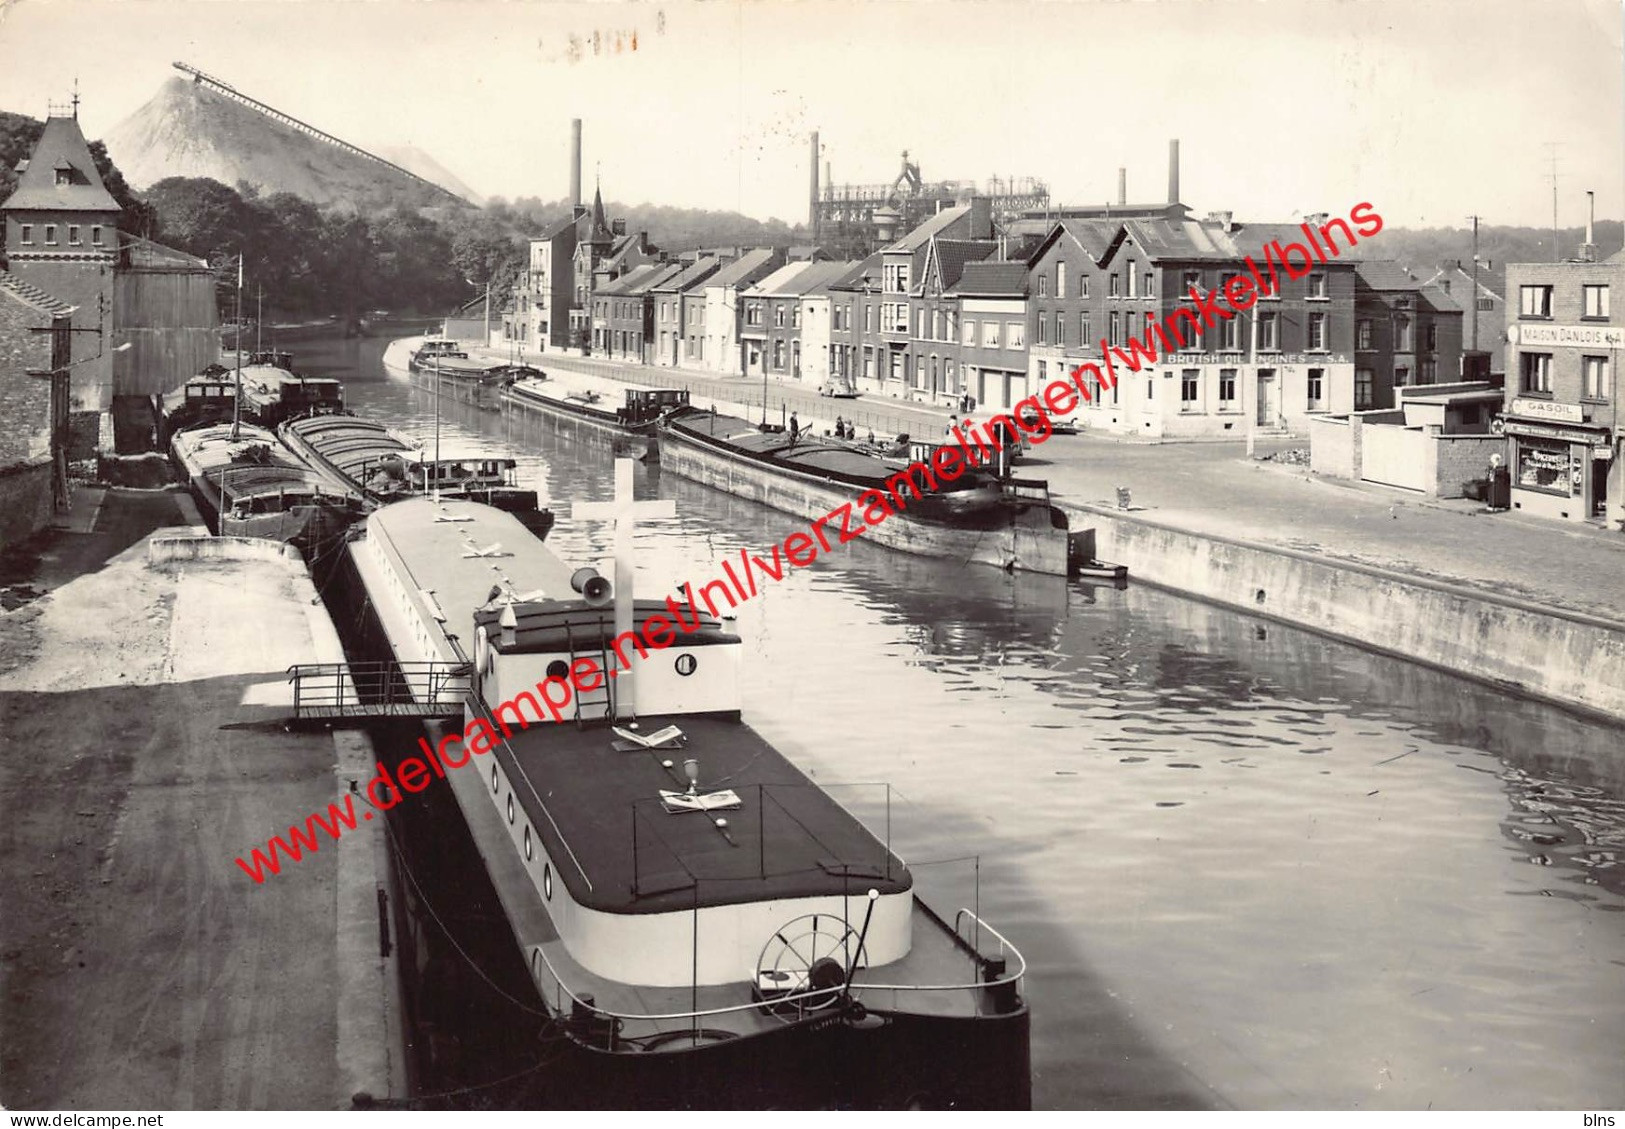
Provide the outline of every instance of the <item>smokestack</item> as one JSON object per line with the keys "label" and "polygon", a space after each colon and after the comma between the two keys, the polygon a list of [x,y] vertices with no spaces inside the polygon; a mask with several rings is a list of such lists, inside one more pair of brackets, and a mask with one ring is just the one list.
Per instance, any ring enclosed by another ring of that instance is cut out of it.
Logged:
{"label": "smokestack", "polygon": [[570,190],[572,205],[575,209],[582,206],[582,181],[581,177],[582,165],[581,153],[582,125],[581,119],[572,119],[572,135],[570,181]]}
{"label": "smokestack", "polygon": [[813,244],[818,242],[819,164],[819,133],[813,130],[810,135],[810,175],[809,198],[809,218],[808,223]]}
{"label": "smokestack", "polygon": [[1593,191],[1587,191],[1588,203],[1588,215],[1585,232],[1585,242],[1581,250],[1581,260],[1587,262],[1595,262],[1597,258],[1597,248],[1594,241],[1594,222],[1595,200]]}
{"label": "smokestack", "polygon": [[1118,201],[1119,206],[1126,205],[1127,200],[1126,193],[1126,167],[1120,167],[1118,171]]}
{"label": "smokestack", "polygon": [[1169,143],[1168,200],[1169,204],[1180,204],[1179,163],[1179,139],[1171,139]]}

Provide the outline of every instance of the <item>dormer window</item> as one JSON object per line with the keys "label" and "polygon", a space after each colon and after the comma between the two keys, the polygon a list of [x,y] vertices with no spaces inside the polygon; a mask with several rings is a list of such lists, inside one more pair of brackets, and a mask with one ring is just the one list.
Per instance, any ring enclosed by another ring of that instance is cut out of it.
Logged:
{"label": "dormer window", "polygon": [[70,186],[73,182],[71,169],[59,167],[54,170],[55,174],[55,184],[58,186]]}

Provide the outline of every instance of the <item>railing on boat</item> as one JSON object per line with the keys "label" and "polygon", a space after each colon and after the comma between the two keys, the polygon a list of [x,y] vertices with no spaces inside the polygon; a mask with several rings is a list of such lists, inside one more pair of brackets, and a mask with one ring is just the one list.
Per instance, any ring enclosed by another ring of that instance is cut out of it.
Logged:
{"label": "railing on boat", "polygon": [[297,720],[334,720],[346,718],[393,717],[433,718],[461,717],[468,688],[469,663],[437,661],[400,663],[390,662],[296,664],[288,668],[289,681],[293,683],[294,715]]}

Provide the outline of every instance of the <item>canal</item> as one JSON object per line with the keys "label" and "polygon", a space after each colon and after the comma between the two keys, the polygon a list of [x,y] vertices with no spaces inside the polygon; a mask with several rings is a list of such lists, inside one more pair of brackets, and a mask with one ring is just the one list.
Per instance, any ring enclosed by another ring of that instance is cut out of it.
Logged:
{"label": "canal", "polygon": [[[976,906],[1026,953],[1033,1018],[1034,1101],[1039,1107],[1440,1108],[1617,1108],[1625,1104],[1625,731],[1419,666],[1140,586],[1119,589],[916,559],[864,544],[796,573],[741,607],[738,629],[747,642],[746,719],[883,834],[914,867],[922,889],[939,907]],[[496,448],[520,458],[522,478],[561,514],[550,542],[567,560],[588,564],[609,556],[611,529],[568,520],[569,502],[610,498],[614,474],[607,450],[565,446],[532,423],[447,403],[439,417],[443,449]],[[679,518],[650,524],[640,533],[639,592],[654,596],[714,574],[720,559],[782,540],[793,519],[640,466],[639,494],[675,498]],[[383,339],[293,345],[302,369],[344,378],[352,408],[433,445],[434,397],[382,371]]]}

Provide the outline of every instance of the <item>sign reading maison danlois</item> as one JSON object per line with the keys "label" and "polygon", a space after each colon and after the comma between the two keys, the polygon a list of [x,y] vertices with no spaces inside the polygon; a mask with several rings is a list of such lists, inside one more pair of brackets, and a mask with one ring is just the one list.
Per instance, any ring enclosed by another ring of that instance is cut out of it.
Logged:
{"label": "sign reading maison danlois", "polygon": [[1540,324],[1520,324],[1510,327],[1514,332],[1510,334],[1513,343],[1528,346],[1567,346],[1613,348],[1625,347],[1625,327],[1613,326],[1575,326]]}

